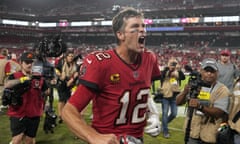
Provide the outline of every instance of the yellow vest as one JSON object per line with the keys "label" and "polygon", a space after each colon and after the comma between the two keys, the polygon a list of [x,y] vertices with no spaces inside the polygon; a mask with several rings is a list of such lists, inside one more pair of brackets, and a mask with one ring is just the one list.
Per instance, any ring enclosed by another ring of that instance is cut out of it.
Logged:
{"label": "yellow vest", "polygon": [[[198,115],[195,113],[196,111],[195,109],[192,117],[191,126],[190,137],[193,138],[199,139],[199,137],[202,141],[210,143],[216,143],[216,136],[221,123],[223,122],[223,118],[219,118],[217,119],[210,117],[205,116],[207,115]],[[217,83],[215,86],[214,90],[212,90],[211,95],[209,102],[210,103],[209,107],[212,107],[214,103],[217,99],[220,99],[227,96],[231,96],[227,87],[220,83]],[[186,128],[187,120],[189,119],[186,119],[184,128]]]}
{"label": "yellow vest", "polygon": [[7,76],[5,72],[5,67],[8,62],[8,60],[4,59],[0,59],[0,85],[3,85],[5,80]]}

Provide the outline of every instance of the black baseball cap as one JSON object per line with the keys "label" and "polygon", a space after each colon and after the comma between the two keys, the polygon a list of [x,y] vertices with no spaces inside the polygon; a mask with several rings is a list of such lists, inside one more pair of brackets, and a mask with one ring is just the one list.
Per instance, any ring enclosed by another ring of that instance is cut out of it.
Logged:
{"label": "black baseball cap", "polygon": [[31,52],[26,52],[22,53],[22,54],[20,58],[21,61],[32,61],[33,62],[35,58],[34,54]]}

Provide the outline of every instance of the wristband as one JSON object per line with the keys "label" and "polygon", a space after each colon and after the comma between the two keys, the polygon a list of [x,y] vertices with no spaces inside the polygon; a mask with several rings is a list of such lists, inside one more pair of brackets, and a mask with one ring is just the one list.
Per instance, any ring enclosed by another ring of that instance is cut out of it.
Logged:
{"label": "wristband", "polygon": [[23,83],[27,80],[29,80],[29,78],[27,77],[22,77],[19,79],[21,84],[22,83]]}

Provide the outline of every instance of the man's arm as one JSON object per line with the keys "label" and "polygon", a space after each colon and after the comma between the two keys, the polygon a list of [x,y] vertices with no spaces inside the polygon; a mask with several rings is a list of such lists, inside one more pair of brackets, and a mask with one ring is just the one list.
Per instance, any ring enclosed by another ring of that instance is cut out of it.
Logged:
{"label": "man's arm", "polygon": [[177,95],[176,99],[176,103],[177,105],[181,105],[186,103],[187,98],[186,98],[188,94],[190,91],[190,87],[187,83],[187,85],[185,85],[184,90]]}
{"label": "man's arm", "polygon": [[78,111],[72,104],[68,103],[64,106],[62,113],[62,117],[64,121],[72,132],[76,135],[82,139],[91,143],[90,141],[94,139],[93,138],[95,139],[96,135],[98,135],[98,133],[91,127],[87,124],[82,116]]}
{"label": "man's arm", "polygon": [[205,114],[212,117],[219,118],[223,117],[225,112],[219,108],[215,107],[211,107],[205,106],[201,104],[200,103],[198,99],[194,98],[193,98],[189,100],[189,106],[199,110]]}
{"label": "man's arm", "polygon": [[[87,123],[84,119],[84,118],[75,106],[69,102],[67,102],[62,111],[62,117],[64,121],[71,131],[78,137],[87,142],[91,144],[110,144],[108,143],[115,144],[119,144],[119,140],[118,140],[116,135],[112,134],[101,134],[99,133],[93,128],[89,125]],[[85,90],[80,88],[81,89],[78,89],[76,93],[82,92]],[[72,98],[76,95],[74,95],[70,98]]]}
{"label": "man's arm", "polygon": [[31,78],[26,76],[16,79],[14,79],[13,75],[10,75],[8,81],[7,79],[4,85],[4,88],[12,88],[17,85],[22,84],[26,82],[31,80]]}

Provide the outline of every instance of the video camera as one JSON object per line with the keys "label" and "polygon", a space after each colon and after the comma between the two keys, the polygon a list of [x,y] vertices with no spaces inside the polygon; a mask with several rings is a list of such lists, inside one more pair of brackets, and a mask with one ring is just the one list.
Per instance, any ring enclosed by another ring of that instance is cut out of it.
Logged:
{"label": "video camera", "polygon": [[[53,108],[53,99],[54,101],[53,94],[53,87],[56,87],[50,81],[54,79],[56,75],[55,73],[55,69],[54,65],[50,63],[47,59],[47,57],[58,57],[62,54],[66,52],[67,48],[66,44],[65,44],[62,39],[60,35],[56,36],[51,39],[44,38],[38,45],[35,49],[35,54],[37,58],[37,59],[34,63],[32,69],[32,79],[36,79],[36,81],[42,77],[44,77],[50,89],[50,93],[48,101],[49,101],[49,108],[45,109],[45,114],[44,124],[43,128],[46,133],[50,132],[53,133],[53,128],[56,127],[56,119],[57,117]],[[47,98],[48,97],[44,96],[45,102],[46,103]]]}
{"label": "video camera", "polygon": [[48,79],[52,79],[55,75],[55,73],[54,66],[50,63],[48,62],[46,58],[49,57],[59,57],[61,54],[66,52],[67,48],[66,44],[63,41],[61,37],[61,36],[58,35],[51,39],[44,38],[38,45],[35,49],[35,54],[37,58],[37,61],[34,62],[32,70],[33,74],[33,77],[38,77],[42,76]]}
{"label": "video camera", "polygon": [[[211,84],[209,84],[203,81],[201,77],[201,74],[197,71],[191,71],[190,76],[189,83],[188,83],[190,87],[190,94],[189,92],[190,98],[198,98],[198,96],[202,87],[206,87],[210,88],[211,86]],[[188,107],[188,118],[185,135],[184,141],[185,139],[185,144],[187,144],[190,136],[191,127],[191,123],[193,115],[194,109],[193,107]]]}
{"label": "video camera", "polygon": [[2,104],[5,106],[10,105],[14,106],[18,106],[22,105],[22,95],[29,89],[30,85],[29,81],[24,83],[16,85],[12,88],[11,89],[9,88],[5,88],[3,92],[2,99]]}
{"label": "video camera", "polygon": [[211,86],[212,85],[205,82],[201,79],[201,74],[197,71],[192,71],[190,74],[189,84],[190,86],[190,97],[193,98],[197,98],[198,95],[201,88],[202,87],[208,87],[210,88]]}

